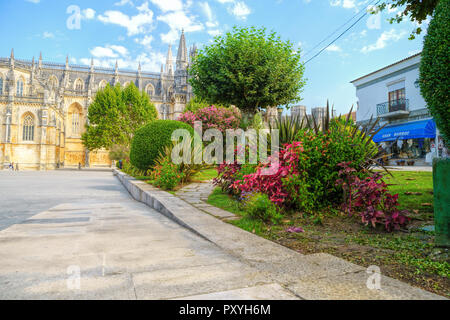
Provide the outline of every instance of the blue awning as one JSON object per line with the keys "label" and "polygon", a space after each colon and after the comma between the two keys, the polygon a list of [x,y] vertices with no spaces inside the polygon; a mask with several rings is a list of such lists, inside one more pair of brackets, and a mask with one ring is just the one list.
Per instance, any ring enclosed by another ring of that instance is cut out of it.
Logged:
{"label": "blue awning", "polygon": [[423,120],[385,127],[378,133],[374,137],[373,141],[377,143],[385,141],[394,141],[398,139],[403,140],[421,138],[436,138],[436,125],[433,119],[429,119],[427,120]]}

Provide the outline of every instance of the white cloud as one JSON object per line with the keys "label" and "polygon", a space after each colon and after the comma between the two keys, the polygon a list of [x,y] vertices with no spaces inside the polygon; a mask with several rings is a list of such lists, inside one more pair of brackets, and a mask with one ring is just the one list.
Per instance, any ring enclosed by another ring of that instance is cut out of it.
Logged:
{"label": "white cloud", "polygon": [[207,33],[211,36],[215,37],[222,34],[222,32],[220,30],[216,29],[211,29],[213,30],[208,30]]}
{"label": "white cloud", "polygon": [[199,5],[200,7],[207,19],[206,24],[205,22],[206,27],[210,29],[208,32],[208,33],[212,32],[216,35],[218,34],[216,34],[218,30],[213,31],[212,29],[216,29],[219,25],[219,24],[208,2],[200,2]]}
{"label": "white cloud", "polygon": [[96,11],[91,8],[88,8],[82,11],[83,15],[82,15],[84,19],[90,20],[95,18]]}
{"label": "white cloud", "polygon": [[330,45],[329,47],[327,47],[326,51],[333,52],[340,52],[343,50],[340,47],[335,44]]}
{"label": "white cloud", "polygon": [[150,0],[151,2],[157,6],[160,10],[164,12],[173,11],[179,11],[183,9],[183,4],[181,0]]}
{"label": "white cloud", "polygon": [[151,44],[154,39],[155,38],[151,35],[147,35],[143,37],[145,38],[136,38],[135,41],[136,43],[140,44],[145,47],[150,48],[151,48]]}
{"label": "white cloud", "polygon": [[35,3],[36,4],[40,3],[40,0],[25,0],[28,2]]}
{"label": "white cloud", "polygon": [[227,9],[230,14],[235,16],[236,18],[244,20],[248,17],[247,16],[251,14],[251,10],[248,6],[244,1],[232,0],[216,0],[220,3],[224,4],[228,4],[228,8]]}
{"label": "white cloud", "polygon": [[129,36],[140,34],[151,31],[152,27],[153,19],[153,13],[148,7],[148,2],[144,2],[141,6],[137,8],[139,12],[137,15],[131,17],[125,14],[120,11],[114,10],[107,11],[102,15],[98,15],[98,20],[106,24],[115,24],[120,26],[126,28]]}
{"label": "white cloud", "polygon": [[123,6],[127,4],[130,4],[132,6],[134,5],[132,1],[130,0],[121,0],[113,4],[116,6]]}
{"label": "white cloud", "polygon": [[232,14],[239,19],[241,19],[245,20],[247,17],[251,12],[250,8],[243,2],[235,2],[233,6],[228,9],[229,13]]}
{"label": "white cloud", "polygon": [[331,6],[339,6],[348,9],[356,8],[356,1],[354,0],[331,0],[330,3]]}
{"label": "white cloud", "polygon": [[196,21],[196,18],[187,14],[186,12],[182,11],[174,11],[157,17],[157,20],[164,22],[170,27],[170,31],[165,34],[161,34],[161,38],[163,42],[168,43],[172,43],[178,39],[179,35],[179,31],[183,29],[187,32],[194,32],[204,30],[204,25],[201,23]]}
{"label": "white cloud", "polygon": [[42,37],[45,39],[50,39],[55,37],[55,35],[53,33],[49,32],[48,33],[47,31],[43,33]]}
{"label": "white cloud", "polygon": [[116,45],[108,45],[104,47],[98,46],[90,50],[91,55],[96,58],[117,58],[120,56],[124,57],[128,56],[129,52],[128,49],[122,46]]}
{"label": "white cloud", "polygon": [[394,29],[389,30],[391,31],[384,31],[380,36],[375,43],[367,46],[364,46],[361,50],[362,53],[367,53],[373,51],[382,49],[386,47],[389,42],[394,42],[398,41],[402,38],[407,34],[407,32],[403,30],[399,32]]}

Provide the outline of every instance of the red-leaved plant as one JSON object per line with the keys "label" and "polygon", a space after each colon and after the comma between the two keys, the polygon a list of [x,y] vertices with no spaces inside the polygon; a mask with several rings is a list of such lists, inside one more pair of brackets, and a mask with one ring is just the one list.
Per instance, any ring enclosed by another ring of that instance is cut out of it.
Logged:
{"label": "red-leaved plant", "polygon": [[[267,195],[272,202],[280,206],[288,204],[292,200],[290,194],[286,188],[285,183],[286,179],[292,176],[298,174],[296,165],[299,160],[299,154],[303,152],[304,150],[301,142],[294,142],[291,144],[286,145],[280,152],[278,165],[273,166],[269,158],[269,163],[260,165],[257,170],[256,173],[244,176],[244,181],[237,180],[232,186],[242,192],[259,192]],[[266,175],[269,170],[272,175]]]}
{"label": "red-leaved plant", "polygon": [[342,187],[346,196],[343,206],[344,210],[350,215],[357,213],[361,216],[362,222],[366,225],[370,225],[375,228],[377,225],[382,224],[388,232],[398,230],[407,225],[410,220],[407,216],[409,212],[405,210],[399,210],[398,195],[391,195],[388,191],[387,185],[383,180],[383,175],[378,172],[364,179],[361,179],[353,173],[356,171],[350,167],[351,163],[347,162],[338,165],[342,168],[339,173],[341,178],[335,183]]}

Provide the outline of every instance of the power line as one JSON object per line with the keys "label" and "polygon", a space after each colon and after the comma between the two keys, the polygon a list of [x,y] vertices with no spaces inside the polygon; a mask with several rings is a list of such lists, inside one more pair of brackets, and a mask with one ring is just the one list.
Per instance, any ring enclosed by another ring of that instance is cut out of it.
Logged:
{"label": "power line", "polygon": [[[311,58],[305,62],[305,65],[312,60],[318,56],[324,51],[338,40],[344,35],[352,28],[358,23],[366,16],[368,15],[367,9],[366,12],[357,20],[349,27],[336,38],[325,47],[322,49],[315,55]],[[378,0],[375,4],[376,5],[382,0]]]}
{"label": "power line", "polygon": [[[305,57],[309,55],[311,53],[318,47],[323,43],[330,38],[345,26],[349,23],[355,18],[363,12],[364,11],[359,11],[354,15],[347,21],[333,32],[325,38],[311,49],[306,52],[304,56]],[[372,4],[372,3],[376,1],[377,0],[372,0],[371,3],[368,4],[366,8],[366,11]]]}

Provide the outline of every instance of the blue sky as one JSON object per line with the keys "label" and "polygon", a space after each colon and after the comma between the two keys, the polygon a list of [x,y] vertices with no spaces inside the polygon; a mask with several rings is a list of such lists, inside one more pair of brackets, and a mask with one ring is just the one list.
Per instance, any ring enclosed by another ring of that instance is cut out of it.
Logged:
{"label": "blue sky", "polygon": [[[0,23],[1,37],[0,56],[9,56],[11,48],[15,49],[15,58],[30,59],[42,51],[44,60],[64,63],[67,53],[72,64],[89,64],[92,56],[98,66],[113,66],[118,59],[120,68],[137,68],[138,61],[142,62],[143,70],[159,71],[165,60],[168,44],[172,43],[176,54],[181,28],[185,28],[188,45],[195,43],[200,47],[208,44],[214,36],[225,33],[235,25],[244,26],[264,26],[279,33],[284,39],[289,40],[305,54],[305,61],[326,45],[331,38],[313,51],[315,46],[358,12],[365,9],[372,0],[148,0],[13,0],[0,0]],[[365,18],[336,43],[306,65],[307,84],[302,95],[302,103],[309,108],[325,105],[328,98],[340,113],[346,113],[356,101],[355,89],[349,82],[354,79],[420,51],[423,40],[422,35],[412,42],[407,38],[415,25],[408,21],[391,25],[386,20],[397,12],[387,12]]]}

